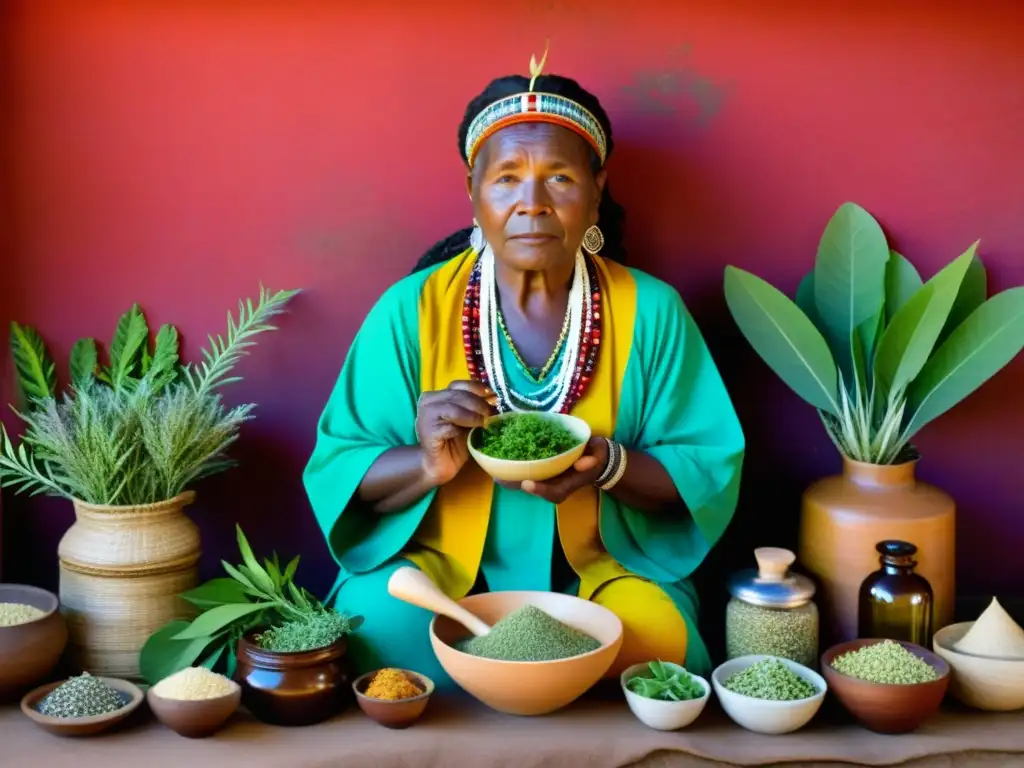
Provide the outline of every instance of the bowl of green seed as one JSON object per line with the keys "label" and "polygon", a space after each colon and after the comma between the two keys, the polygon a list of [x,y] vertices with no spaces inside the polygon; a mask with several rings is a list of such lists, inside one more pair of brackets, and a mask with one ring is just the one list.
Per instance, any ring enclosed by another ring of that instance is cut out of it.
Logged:
{"label": "bowl of green seed", "polygon": [[45,730],[61,736],[90,736],[106,731],[126,718],[139,707],[144,697],[143,691],[127,680],[90,675],[86,673],[41,686],[26,694],[21,701],[21,711],[30,719]]}
{"label": "bowl of green seed", "polygon": [[530,480],[541,482],[552,478],[569,469],[581,456],[591,436],[591,430],[588,424],[580,418],[566,414],[539,412],[507,412],[491,418],[486,427],[473,429],[468,436],[468,450],[479,466],[494,479],[506,482],[519,482]]}
{"label": "bowl of green seed", "polygon": [[825,678],[809,668],[790,659],[765,655],[746,655],[724,662],[712,672],[712,684],[722,707],[731,719],[739,725],[754,732],[773,735],[791,733],[807,725],[819,711],[828,688]]}
{"label": "bowl of green seed", "polygon": [[821,667],[831,689],[844,708],[864,727],[875,732],[891,734],[913,731],[938,711],[946,692],[950,675],[949,665],[940,657],[920,645],[887,639],[859,639],[839,644],[827,650],[822,656]]}

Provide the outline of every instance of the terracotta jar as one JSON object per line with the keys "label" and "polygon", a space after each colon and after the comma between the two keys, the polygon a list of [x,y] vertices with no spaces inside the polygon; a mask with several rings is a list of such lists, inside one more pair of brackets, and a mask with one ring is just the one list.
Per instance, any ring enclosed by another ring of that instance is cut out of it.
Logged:
{"label": "terracotta jar", "polygon": [[893,465],[875,465],[852,461],[844,457],[842,475],[825,478],[811,485],[803,495],[798,557],[805,570],[818,581],[822,639],[825,645],[857,639],[858,629],[858,602],[860,586],[866,577],[878,568],[877,542],[893,539],[913,542],[917,547],[917,572],[931,584],[934,594],[934,626],[940,629],[953,621],[955,593],[955,502],[947,493],[915,478],[915,462]]}
{"label": "terracotta jar", "polygon": [[250,631],[239,640],[235,678],[242,688],[242,703],[255,718],[267,723],[286,726],[311,725],[327,719],[345,709],[355,698],[351,688],[352,670],[346,655],[348,642],[344,637],[327,647],[305,652],[277,652],[260,649],[254,637],[267,628],[261,627]]}
{"label": "terracotta jar", "polygon": [[198,584],[197,562],[201,553],[198,527],[184,514],[184,507],[195,500],[193,491],[162,502],[139,506],[108,506],[74,502],[76,521],[62,537],[58,548],[61,604],[70,632],[68,655],[71,667],[98,675],[139,680],[139,654],[148,637],[171,620],[194,617],[196,610],[178,596]]}

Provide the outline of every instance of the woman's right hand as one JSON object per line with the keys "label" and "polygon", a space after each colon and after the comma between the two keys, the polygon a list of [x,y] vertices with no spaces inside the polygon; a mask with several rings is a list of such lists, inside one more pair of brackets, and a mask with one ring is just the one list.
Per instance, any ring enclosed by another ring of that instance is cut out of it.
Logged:
{"label": "woman's right hand", "polygon": [[423,471],[432,484],[439,486],[451,481],[463,467],[469,458],[467,437],[472,428],[486,425],[487,418],[495,414],[496,394],[490,389],[477,381],[453,381],[446,389],[421,393],[418,403],[416,423],[416,431],[423,454]]}

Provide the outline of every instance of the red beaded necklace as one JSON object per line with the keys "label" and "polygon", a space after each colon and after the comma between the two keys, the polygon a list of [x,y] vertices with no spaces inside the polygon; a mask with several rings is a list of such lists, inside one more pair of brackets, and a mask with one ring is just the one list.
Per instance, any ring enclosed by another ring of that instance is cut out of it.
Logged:
{"label": "red beaded necklace", "polygon": [[[585,255],[584,260],[591,287],[590,304],[581,329],[578,360],[573,372],[569,394],[560,412],[569,413],[574,405],[584,396],[596,368],[601,342],[601,290],[597,269],[591,257]],[[465,294],[462,315],[462,328],[464,351],[469,372],[473,379],[490,387],[485,367],[479,334],[480,316],[480,261],[478,257],[471,273]],[[501,410],[510,410],[509,404],[501,404]]]}

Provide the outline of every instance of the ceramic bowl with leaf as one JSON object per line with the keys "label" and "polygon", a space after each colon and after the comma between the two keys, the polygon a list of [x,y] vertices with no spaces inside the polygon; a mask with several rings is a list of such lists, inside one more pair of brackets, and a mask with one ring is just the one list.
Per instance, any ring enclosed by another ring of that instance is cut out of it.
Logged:
{"label": "ceramic bowl with leaf", "polygon": [[630,666],[621,673],[620,682],[629,708],[642,723],[656,730],[676,730],[688,726],[702,713],[709,699],[711,688],[710,684],[700,676],[694,675],[678,664],[657,660]]}
{"label": "ceramic bowl with leaf", "polygon": [[[327,607],[294,580],[299,562],[298,556],[282,567],[275,552],[270,558],[257,559],[240,527],[236,526],[237,541],[242,563],[235,565],[221,561],[227,576],[213,579],[182,594],[182,598],[198,608],[201,612],[191,620],[175,620],[163,626],[147,640],[140,655],[141,672],[146,681],[153,684],[189,666],[204,666],[237,680],[240,648],[249,655],[267,657],[271,665],[278,659],[296,659],[304,654],[343,656],[346,636],[361,626],[362,617],[346,615],[335,609]],[[347,681],[339,681],[339,686],[345,687]]]}

